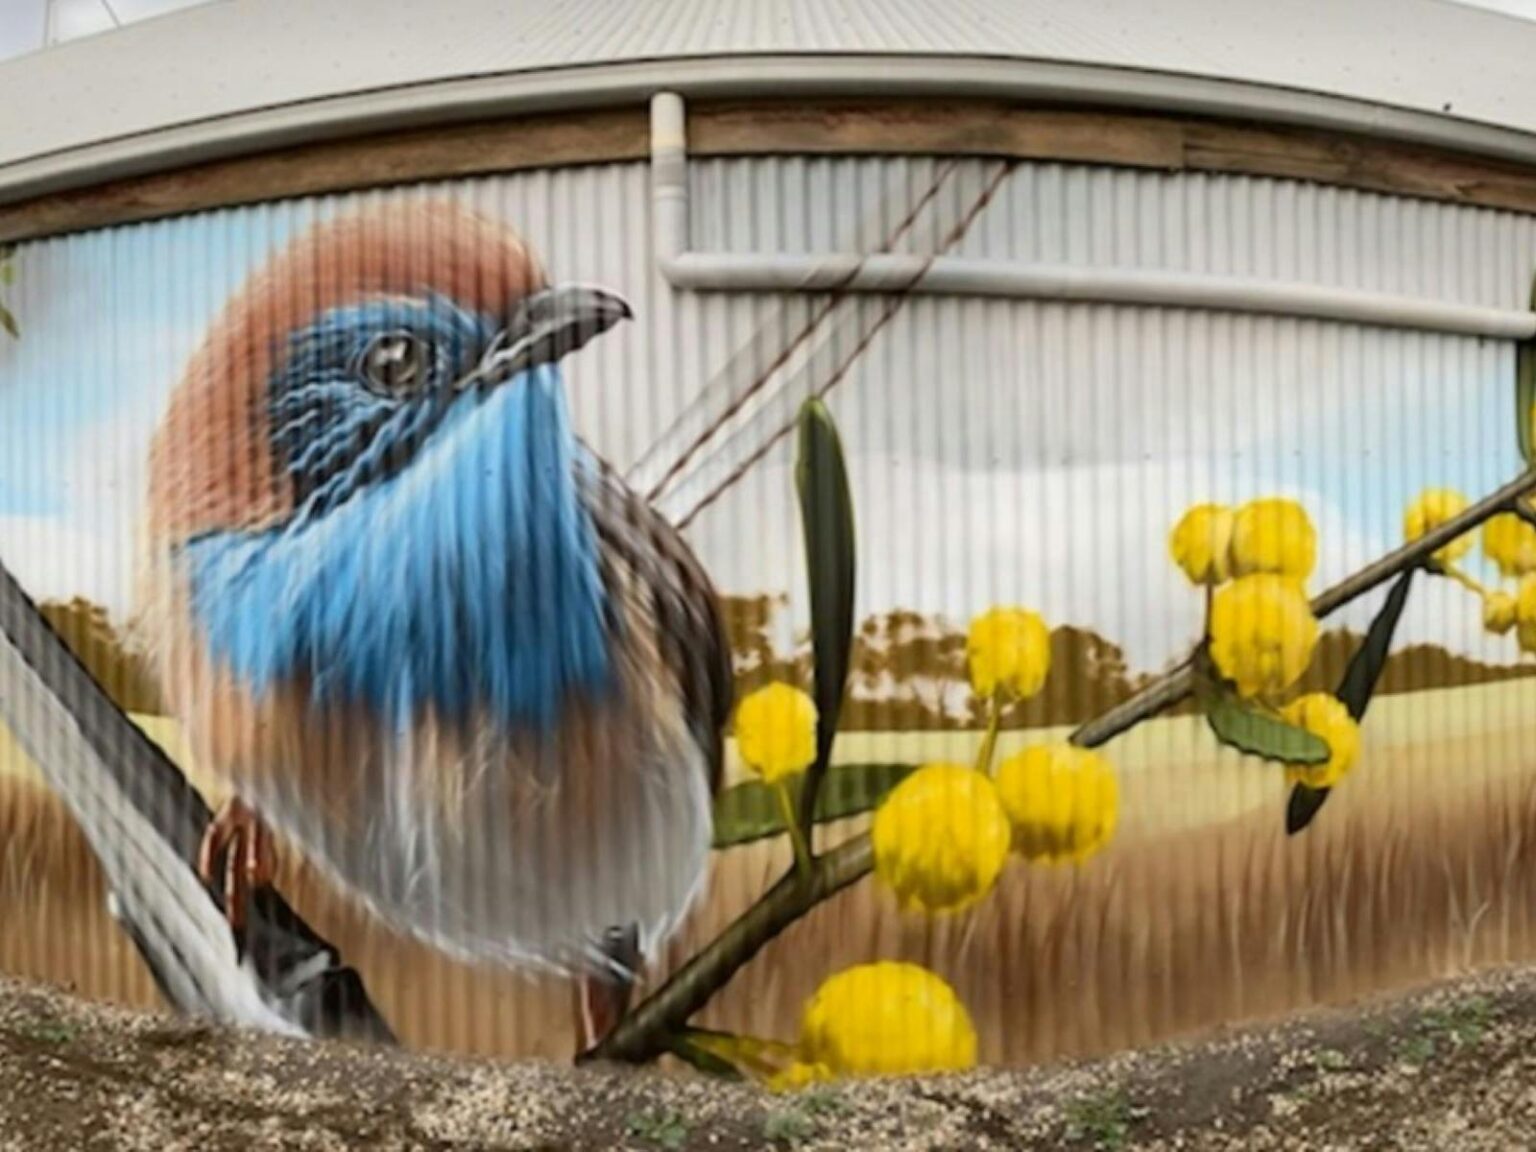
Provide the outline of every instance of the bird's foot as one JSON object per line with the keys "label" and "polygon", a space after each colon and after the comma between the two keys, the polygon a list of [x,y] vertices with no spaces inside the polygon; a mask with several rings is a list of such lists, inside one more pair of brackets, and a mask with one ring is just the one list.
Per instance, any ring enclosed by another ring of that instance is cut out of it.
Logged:
{"label": "bird's foot", "polygon": [[638,929],[632,926],[624,929],[611,929],[603,941],[602,952],[614,964],[610,970],[580,977],[576,991],[577,1056],[592,1050],[613,1031],[628,1012],[641,958]]}
{"label": "bird's foot", "polygon": [[272,883],[276,872],[276,858],[272,834],[255,810],[235,796],[221,806],[204,832],[198,855],[198,871],[205,885],[221,885],[225,914],[238,944],[242,941],[251,892]]}

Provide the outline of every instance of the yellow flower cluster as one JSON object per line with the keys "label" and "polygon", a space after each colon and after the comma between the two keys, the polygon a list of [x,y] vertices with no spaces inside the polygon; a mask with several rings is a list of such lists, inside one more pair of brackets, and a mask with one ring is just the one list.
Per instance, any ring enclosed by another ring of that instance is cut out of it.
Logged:
{"label": "yellow flower cluster", "polygon": [[1521,583],[1515,601],[1515,632],[1521,650],[1528,653],[1536,652],[1536,573],[1524,578]]}
{"label": "yellow flower cluster", "polygon": [[797,1061],[776,1087],[790,1087],[831,1076],[858,1077],[907,1075],[964,1070],[976,1065],[977,1033],[965,1007],[948,982],[922,967],[906,963],[880,962],[852,967],[827,979],[804,1007]]}
{"label": "yellow flower cluster", "polygon": [[752,693],[743,699],[737,709],[735,731],[739,753],[744,761],[767,782],[776,783],[806,770],[815,760],[818,713],[815,703],[807,693],[784,683],[773,683]]}
{"label": "yellow flower cluster", "polygon": [[933,912],[960,910],[976,901],[992,888],[1006,861],[1012,835],[1007,815],[991,778],[967,766],[935,762],[917,769],[892,790],[876,813],[871,832],[876,873],[903,905]]}
{"label": "yellow flower cluster", "polygon": [[1174,562],[1194,584],[1212,587],[1225,583],[1231,576],[1231,543],[1235,516],[1233,510],[1225,505],[1206,503],[1191,507],[1176,525],[1170,537],[1170,549]]}
{"label": "yellow flower cluster", "polygon": [[1214,588],[1231,578],[1268,573],[1303,582],[1310,576],[1316,561],[1316,533],[1306,511],[1295,501],[1282,498],[1267,498],[1252,501],[1235,510],[1225,505],[1207,503],[1194,506],[1176,524],[1168,540],[1172,558],[1192,583]]}
{"label": "yellow flower cluster", "polygon": [[1305,510],[1295,501],[1282,498],[1263,498],[1234,509],[1218,504],[1200,504],[1187,511],[1170,535],[1170,551],[1175,562],[1193,583],[1216,590],[1210,602],[1208,625],[1211,655],[1219,670],[1246,697],[1272,694],[1290,687],[1306,669],[1316,642],[1317,626],[1303,589],[1316,563],[1316,532]]}
{"label": "yellow flower cluster", "polygon": [[936,912],[963,910],[988,892],[1000,875],[1010,848],[1032,862],[1081,862],[1107,844],[1118,820],[1119,792],[1117,779],[1107,760],[1096,752],[1063,743],[1034,746],[1002,762],[995,781],[984,773],[956,764],[927,764],[894,788],[876,814],[872,831],[875,872],[905,906]]}
{"label": "yellow flower cluster", "polygon": [[[1416,540],[1467,510],[1469,503],[1467,498],[1459,492],[1449,489],[1425,489],[1405,510],[1403,520],[1404,539],[1410,542]],[[1470,532],[1456,538],[1432,553],[1432,560],[1443,569],[1467,554],[1475,542]]]}
{"label": "yellow flower cluster", "polygon": [[[1451,565],[1469,552],[1474,539],[1471,531],[1436,551],[1430,558],[1443,572],[1478,594],[1481,600],[1483,625],[1487,631],[1501,636],[1513,632],[1522,651],[1536,654],[1536,525],[1531,514],[1535,509],[1528,498],[1522,499],[1519,512],[1501,512],[1483,521],[1479,537],[1482,550],[1502,579],[1518,581],[1515,592],[1485,586]],[[1411,541],[1465,511],[1470,505],[1462,494],[1447,489],[1424,490],[1406,509],[1404,517],[1404,537]]]}
{"label": "yellow flower cluster", "polygon": [[1223,676],[1234,684],[1239,694],[1247,698],[1279,693],[1290,687],[1306,671],[1318,636],[1318,624],[1300,584],[1281,575],[1263,574],[1246,576],[1219,590],[1213,600],[1210,623],[1210,655]]}
{"label": "yellow flower cluster", "polygon": [[1106,760],[1094,751],[1064,744],[1033,746],[1001,763],[997,772],[997,788],[1012,828],[1014,848],[1027,859],[1038,862],[1081,861],[1096,852],[1113,834],[1118,818],[1119,793],[1117,778]]}
{"label": "yellow flower cluster", "polygon": [[[1536,511],[1529,498],[1522,498],[1519,512],[1500,512],[1483,521],[1479,538],[1483,553],[1502,579],[1520,582],[1514,592],[1487,587],[1453,565],[1470,552],[1475,536],[1470,530],[1433,552],[1429,560],[1442,572],[1477,594],[1481,599],[1483,625],[1487,631],[1500,635],[1514,633],[1523,652],[1536,653],[1536,572],[1536,525],[1531,514]],[[1470,508],[1467,497],[1451,489],[1425,489],[1404,509],[1404,539],[1414,541]]]}
{"label": "yellow flower cluster", "polygon": [[1286,766],[1287,780],[1315,789],[1333,788],[1356,762],[1359,750],[1359,736],[1358,725],[1341,701],[1328,693],[1313,693],[1299,697],[1281,710],[1282,718],[1291,724],[1311,732],[1327,744],[1330,752],[1328,760],[1320,764],[1291,764]]}
{"label": "yellow flower cluster", "polygon": [[[1480,540],[1482,551],[1503,579],[1519,582],[1514,592],[1484,586],[1466,574],[1450,568],[1450,561],[1465,555],[1471,544],[1471,533],[1454,542],[1456,551],[1447,558],[1445,549],[1435,552],[1433,559],[1454,578],[1478,594],[1482,603],[1482,617],[1485,630],[1498,635],[1514,633],[1521,649],[1536,654],[1536,526],[1528,517],[1533,505],[1527,500],[1522,502],[1522,513],[1502,512],[1488,518],[1481,527]],[[1415,538],[1410,521],[1416,510],[1432,496],[1453,498],[1432,511],[1442,513],[1440,520],[1466,509],[1468,503],[1457,494],[1425,492],[1405,515],[1405,531],[1410,539]]]}
{"label": "yellow flower cluster", "polygon": [[1483,552],[1505,578],[1517,578],[1536,573],[1536,527],[1514,513],[1500,513],[1486,520],[1482,528],[1481,543]]}
{"label": "yellow flower cluster", "polygon": [[1019,608],[995,608],[974,619],[969,629],[967,654],[973,690],[979,698],[988,699],[999,693],[1006,693],[1020,700],[1031,698],[1041,690],[1049,673],[1051,657],[1049,629],[1038,614]]}
{"label": "yellow flower cluster", "polygon": [[1271,574],[1302,582],[1310,577],[1316,558],[1316,534],[1309,517],[1300,504],[1290,499],[1271,498],[1252,501],[1239,509],[1234,518],[1232,541],[1232,568],[1235,576]]}
{"label": "yellow flower cluster", "polygon": [[1490,632],[1501,635],[1506,634],[1516,627],[1518,617],[1517,612],[1518,606],[1516,596],[1500,590],[1488,590],[1483,594],[1483,620],[1485,628]]}

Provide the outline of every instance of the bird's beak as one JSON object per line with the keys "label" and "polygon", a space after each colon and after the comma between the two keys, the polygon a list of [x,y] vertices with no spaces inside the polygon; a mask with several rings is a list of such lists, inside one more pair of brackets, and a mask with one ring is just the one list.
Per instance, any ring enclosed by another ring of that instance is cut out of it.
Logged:
{"label": "bird's beak", "polygon": [[543,290],[521,300],[508,326],[493,341],[478,365],[459,384],[460,391],[471,386],[494,387],[531,368],[556,362],[622,321],[634,317],[631,308],[622,297],[602,289],[582,286],[562,286]]}

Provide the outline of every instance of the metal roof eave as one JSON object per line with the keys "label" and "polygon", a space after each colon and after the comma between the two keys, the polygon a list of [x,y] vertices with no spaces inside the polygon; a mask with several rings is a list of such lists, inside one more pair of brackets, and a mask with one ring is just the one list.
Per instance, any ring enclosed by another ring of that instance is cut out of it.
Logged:
{"label": "metal roof eave", "polygon": [[596,63],[409,84],[257,108],[55,151],[0,165],[0,204],[209,161],[360,134],[492,118],[644,103],[664,88],[695,99],[939,94],[1185,113],[1318,128],[1422,144],[1536,165],[1536,134],[1462,118],[1314,92],[1202,76],[1071,62],[941,54],[834,54],[816,53],[689,57]]}

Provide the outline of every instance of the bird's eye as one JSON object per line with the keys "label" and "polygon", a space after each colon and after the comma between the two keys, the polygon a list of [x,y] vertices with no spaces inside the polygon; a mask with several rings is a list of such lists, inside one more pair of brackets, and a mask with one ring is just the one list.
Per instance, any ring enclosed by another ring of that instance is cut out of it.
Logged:
{"label": "bird's eye", "polygon": [[360,358],[359,369],[365,383],[371,390],[390,398],[403,398],[418,392],[426,383],[430,366],[429,352],[424,342],[412,333],[404,331],[391,331],[375,336],[365,348]]}

